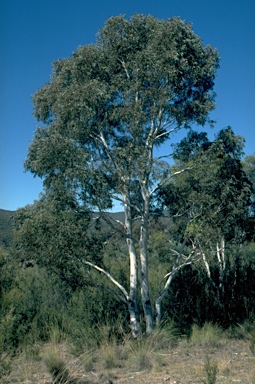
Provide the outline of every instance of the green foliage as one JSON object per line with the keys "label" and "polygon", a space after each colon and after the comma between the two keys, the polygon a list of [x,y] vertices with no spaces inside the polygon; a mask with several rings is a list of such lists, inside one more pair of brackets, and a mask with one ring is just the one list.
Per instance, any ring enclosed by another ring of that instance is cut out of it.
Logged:
{"label": "green foliage", "polygon": [[246,174],[251,182],[252,182],[253,186],[253,193],[255,189],[255,154],[248,156],[245,157],[243,162],[243,166],[245,170]]}
{"label": "green foliage", "polygon": [[37,341],[44,340],[59,341],[65,339],[68,335],[76,349],[82,351],[93,339],[93,345],[97,346],[102,338],[102,332],[99,336],[98,329],[108,321],[109,327],[107,336],[110,340],[112,336],[121,337],[124,331],[121,327],[127,327],[126,316],[123,305],[118,303],[115,298],[92,286],[88,286],[84,289],[70,290],[69,284],[64,283],[56,274],[49,273],[45,268],[40,267],[35,263],[30,267],[24,269],[18,260],[10,260],[5,255],[1,269],[1,282],[2,294],[0,298],[1,311],[0,318],[0,352],[10,351],[20,346],[30,345]]}
{"label": "green foliage", "polygon": [[[11,367],[12,359],[11,360],[10,356],[5,356],[1,358],[0,363],[0,379],[5,379],[3,378],[9,375],[11,371]],[[4,381],[3,382],[4,384]]]}
{"label": "green foliage", "polygon": [[12,231],[14,226],[14,223],[15,211],[9,211],[1,209],[0,210],[0,246],[8,247],[11,246],[13,239]]}
{"label": "green foliage", "polygon": [[167,262],[171,259],[170,252],[170,245],[171,241],[169,237],[165,232],[161,231],[156,231],[151,234],[149,241],[148,248],[149,246],[149,252],[150,262],[154,264],[162,263]]}
{"label": "green foliage", "polygon": [[[201,326],[206,322],[220,323],[225,329],[238,323],[243,323],[246,319],[251,320],[254,315],[254,296],[255,288],[253,276],[255,267],[254,252],[254,243],[246,243],[241,246],[232,245],[225,251],[226,267],[224,279],[224,295],[222,295],[222,301],[219,301],[211,282],[208,277],[202,262],[197,262],[192,266],[188,266],[177,275],[162,306],[162,310],[165,316],[172,318],[185,332],[189,332],[190,325],[194,322]],[[212,278],[217,283],[219,276],[217,263],[210,261]]]}
{"label": "green foliage", "polygon": [[[125,226],[111,222],[112,227],[121,232],[127,242],[131,263],[130,289],[114,284],[121,290],[122,300],[126,302],[128,309],[134,308],[133,334],[140,332],[138,304],[138,272],[135,243],[140,251],[141,293],[147,331],[151,332],[153,328],[153,314],[148,280],[147,249],[150,197],[153,188],[166,180],[170,175],[169,163],[159,158],[153,158],[154,150],[170,138],[172,132],[196,123],[200,124],[211,123],[208,114],[214,107],[214,80],[219,61],[218,51],[209,46],[204,47],[202,41],[193,31],[191,25],[178,18],[162,20],[150,16],[136,14],[127,21],[123,16],[113,17],[106,21],[105,26],[98,32],[96,44],[81,47],[68,58],[54,63],[51,81],[38,90],[34,96],[34,114],[41,125],[37,129],[25,163],[25,168],[43,179],[46,195],[33,206],[18,213],[18,233],[22,246],[33,252],[36,257],[62,273],[63,279],[72,280],[72,290],[84,285],[84,275],[89,276],[93,284],[113,293],[112,285],[107,286],[95,280],[93,272],[87,268],[89,259],[102,266],[101,254],[95,240],[88,237],[88,224],[81,215],[81,210],[96,210],[105,219],[104,211],[111,209],[116,198],[123,204],[125,211]],[[139,219],[140,242],[132,226],[132,219]],[[82,275],[80,268],[83,262],[85,269]]]}
{"label": "green foliage", "polygon": [[54,63],[52,80],[40,89],[34,96],[34,113],[37,119],[43,123],[43,127],[38,128],[25,164],[27,169],[36,175],[44,178],[44,187],[55,195],[66,189],[74,197],[76,202],[82,202],[100,210],[111,208],[113,195],[129,194],[133,201],[132,214],[142,208],[142,177],[148,177],[147,186],[166,178],[167,163],[151,158],[152,148],[161,144],[170,137],[169,128],[175,125],[176,130],[194,123],[204,124],[208,119],[208,112],[214,108],[213,86],[215,74],[219,59],[217,51],[208,46],[204,47],[201,40],[192,30],[191,26],[178,18],[162,21],[151,16],[135,15],[128,21],[121,16],[110,18],[98,35],[97,44],[79,48],[69,59],[60,60]]}
{"label": "green foliage", "polygon": [[[205,133],[192,132],[175,147],[175,152],[174,156],[176,163],[173,167],[173,171],[187,170],[173,179],[161,189],[159,196],[173,219],[173,239],[183,243],[197,254],[197,258],[193,266],[181,272],[174,283],[174,291],[170,298],[175,299],[177,294],[179,302],[183,303],[176,318],[181,318],[180,311],[186,316],[186,323],[194,320],[201,324],[207,321],[218,321],[225,326],[232,324],[240,318],[245,307],[253,312],[251,306],[246,301],[246,294],[241,287],[245,286],[246,291],[252,280],[246,275],[253,267],[253,256],[246,257],[247,248],[244,244],[245,239],[251,238],[248,232],[252,201],[252,185],[243,168],[240,160],[243,148],[243,139],[235,135],[230,127],[219,132],[215,141],[209,142]],[[241,266],[247,260],[249,267],[240,271]],[[193,294],[189,288],[192,284]],[[200,300],[194,298],[199,294]]]}
{"label": "green foliage", "polygon": [[49,328],[50,324],[57,324],[61,325],[63,316],[62,309],[66,300],[66,295],[67,291],[57,278],[48,274],[44,269],[38,267],[35,263],[33,267],[23,269],[17,260],[7,258],[1,269],[1,280],[2,294],[0,298],[1,309],[0,322],[0,331],[1,349],[5,351],[9,351],[23,343],[41,339],[46,340],[49,335]]}
{"label": "green foliage", "polygon": [[129,333],[128,322],[126,316],[126,308],[115,300],[112,296],[96,288],[90,288],[83,290],[76,291],[71,298],[66,309],[66,323],[68,339],[72,347],[72,352],[79,355],[88,350],[94,349],[104,342],[108,342],[112,340],[121,340],[124,334]]}
{"label": "green foliage", "polygon": [[177,229],[183,237],[202,243],[209,242],[218,237],[223,236],[226,240],[241,236],[250,212],[251,198],[251,184],[244,171],[240,162],[243,146],[243,138],[234,135],[230,127],[220,131],[214,142],[209,142],[205,133],[192,132],[175,147],[175,157],[177,170],[181,168],[191,168],[176,178],[160,191],[160,195],[164,204],[169,210],[171,215],[176,216]]}
{"label": "green foliage", "polygon": [[[126,332],[127,318],[125,305],[109,295],[115,287],[107,279],[82,264],[84,260],[93,262],[109,271],[126,288],[129,284],[129,261],[125,250],[126,240],[134,242],[136,248],[148,249],[150,288],[153,300],[157,295],[160,281],[171,270],[175,260],[169,252],[169,248],[180,249],[179,244],[184,241],[187,250],[196,249],[205,255],[210,269],[209,274],[200,258],[193,265],[180,272],[169,291],[164,307],[165,317],[172,317],[187,328],[195,321],[201,325],[209,321],[219,321],[225,327],[254,314],[254,243],[244,244],[244,238],[252,239],[254,235],[252,209],[253,157],[247,158],[242,166],[243,139],[235,135],[230,127],[220,131],[213,143],[209,141],[206,134],[192,131],[174,149],[175,164],[171,166],[160,158],[152,158],[153,149],[168,140],[172,129],[188,128],[193,123],[205,124],[214,105],[213,83],[218,62],[218,53],[209,46],[204,47],[199,37],[194,34],[190,25],[177,18],[161,21],[151,16],[135,15],[128,21],[122,16],[110,18],[99,33],[96,44],[79,48],[70,58],[54,62],[52,79],[34,95],[34,113],[41,125],[37,130],[26,160],[26,169],[44,179],[45,193],[39,201],[18,211],[15,219],[16,243],[23,250],[9,262],[4,252],[0,254],[1,278],[0,298],[3,312],[0,316],[0,340],[2,349],[19,344],[26,340],[62,338],[67,332],[78,353],[100,344],[98,328],[103,329],[110,341],[113,335],[121,339],[122,333],[115,324],[121,321]],[[136,224],[127,233],[127,225],[123,226],[106,217],[102,211],[109,209],[115,197],[124,203],[126,224],[130,207],[130,222],[136,219]],[[164,185],[158,196],[172,217],[164,227],[155,219],[149,220],[149,213],[157,213],[149,196],[154,186]],[[91,212],[94,207],[110,226],[103,228],[102,220],[95,220]],[[22,253],[23,262],[30,261],[33,267],[22,269],[16,260]],[[220,262],[215,245],[223,244],[224,260]],[[176,171],[182,171],[178,178],[168,178]],[[142,261],[137,269],[144,276]],[[146,232],[144,244],[139,236]],[[147,231],[151,236],[147,244]],[[138,284],[132,290],[138,292]]]}
{"label": "green foliage", "polygon": [[[61,309],[64,297],[65,291],[61,289],[61,285],[56,284],[52,278],[52,281],[46,273],[43,277],[41,269],[37,271],[30,271],[29,275],[26,272],[25,276],[21,276],[22,281],[17,281],[18,287],[20,291],[20,301],[17,307],[18,310],[20,305],[20,313],[21,323],[25,326],[24,333],[26,333],[27,329],[31,329],[32,333],[35,332],[35,336],[44,339],[48,339],[48,330],[49,324],[62,323],[62,313]],[[33,292],[32,296],[27,293],[32,291]]]}
{"label": "green foliage", "polygon": [[52,195],[46,195],[32,205],[18,210],[15,220],[15,237],[16,241],[25,253],[26,257],[37,261],[38,264],[45,267],[54,272],[74,290],[86,284],[85,274],[79,260],[84,257],[88,260],[97,261],[100,265],[100,250],[101,246],[97,238],[87,233],[88,226],[90,225],[90,216],[86,210],[82,208],[73,209],[74,202],[70,202],[68,195],[62,193],[58,201],[54,200]]}
{"label": "green foliage", "polygon": [[1,316],[0,321],[0,353],[11,350],[12,346],[13,346],[11,342],[12,338],[12,334],[14,331],[15,320],[15,316],[13,315],[14,309],[12,305],[4,315]]}

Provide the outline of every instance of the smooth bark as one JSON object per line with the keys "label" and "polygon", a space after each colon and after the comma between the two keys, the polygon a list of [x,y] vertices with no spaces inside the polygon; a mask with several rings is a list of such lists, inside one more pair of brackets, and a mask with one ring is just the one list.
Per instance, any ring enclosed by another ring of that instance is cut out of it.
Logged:
{"label": "smooth bark", "polygon": [[123,194],[125,217],[125,222],[126,240],[129,254],[130,266],[130,290],[129,294],[128,307],[130,318],[130,326],[133,337],[138,337],[141,333],[140,321],[140,317],[138,305],[138,278],[137,257],[136,250],[133,237],[132,224],[131,206],[129,197],[128,192]]}

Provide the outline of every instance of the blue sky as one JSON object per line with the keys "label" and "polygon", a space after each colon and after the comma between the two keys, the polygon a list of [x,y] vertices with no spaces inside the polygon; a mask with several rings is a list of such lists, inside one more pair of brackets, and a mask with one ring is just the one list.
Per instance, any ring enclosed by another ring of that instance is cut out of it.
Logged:
{"label": "blue sky", "polygon": [[215,90],[217,94],[215,111],[210,115],[218,122],[213,130],[208,129],[211,138],[221,129],[231,124],[235,133],[244,136],[246,140],[245,153],[249,155],[255,153],[255,5],[255,0],[92,0],[2,0],[0,7],[0,42],[2,59],[0,73],[0,209],[15,210],[28,204],[32,204],[42,190],[42,181],[23,171],[23,165],[29,144],[32,140],[37,124],[32,114],[31,95],[49,79],[51,72],[51,63],[56,60],[67,57],[79,46],[95,42],[97,32],[109,17],[122,14],[128,17],[135,13],[151,14],[156,17],[163,19],[179,16],[188,22],[192,22],[195,33],[201,37],[205,44],[210,44],[219,50],[221,61],[216,80]]}

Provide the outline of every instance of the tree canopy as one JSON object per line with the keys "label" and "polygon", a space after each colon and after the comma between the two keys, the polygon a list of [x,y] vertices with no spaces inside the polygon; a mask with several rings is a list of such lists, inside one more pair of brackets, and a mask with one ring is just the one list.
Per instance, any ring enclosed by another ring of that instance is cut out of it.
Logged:
{"label": "tree canopy", "polygon": [[70,58],[53,62],[53,72],[51,81],[41,88],[34,96],[34,114],[43,124],[37,131],[29,152],[25,165],[27,169],[44,179],[46,187],[52,187],[59,184],[76,189],[81,200],[107,209],[111,204],[109,192],[121,192],[122,186],[144,177],[144,171],[149,165],[149,173],[153,172],[151,153],[154,146],[158,146],[167,140],[172,132],[184,126],[188,128],[192,123],[205,124],[208,120],[208,112],[214,108],[214,96],[213,89],[215,73],[219,59],[217,51],[209,46],[204,47],[200,38],[194,34],[190,25],[177,18],[162,21],[150,16],[134,15],[129,22],[121,16],[110,18],[103,29],[98,33],[97,44],[78,48]]}
{"label": "tree canopy", "polygon": [[[97,210],[103,215],[105,210],[112,208],[114,199],[120,201],[124,208],[125,220],[121,230],[126,239],[130,260],[130,286],[128,290],[110,277],[124,296],[123,300],[128,304],[131,328],[134,336],[140,333],[140,317],[138,305],[138,264],[140,269],[141,295],[147,333],[151,332],[154,325],[154,318],[148,278],[148,260],[147,249],[151,199],[157,189],[171,177],[171,168],[166,160],[154,156],[154,149],[167,142],[178,129],[190,127],[194,123],[202,125],[210,122],[209,113],[214,107],[214,81],[219,62],[218,52],[209,45],[204,46],[202,40],[193,31],[191,25],[178,18],[162,20],[149,16],[136,14],[127,21],[123,16],[113,17],[106,21],[104,28],[98,32],[96,44],[78,48],[69,58],[54,62],[51,81],[38,90],[34,96],[34,115],[41,124],[37,129],[34,139],[29,149],[25,167],[35,175],[43,178],[46,192],[54,196],[59,194],[64,190],[66,195],[70,195],[75,198],[75,204]],[[133,230],[133,220],[139,218],[140,230],[138,237]],[[90,263],[91,267],[99,270],[95,264]]]}

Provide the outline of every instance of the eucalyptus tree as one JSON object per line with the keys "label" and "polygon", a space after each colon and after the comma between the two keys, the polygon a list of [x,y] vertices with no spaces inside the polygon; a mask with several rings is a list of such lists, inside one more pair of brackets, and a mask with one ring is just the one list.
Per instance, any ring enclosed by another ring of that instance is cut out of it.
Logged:
{"label": "eucalyptus tree", "polygon": [[[167,207],[177,226],[180,238],[192,247],[200,251],[200,260],[206,272],[210,284],[217,296],[219,304],[223,304],[228,261],[227,250],[231,244],[243,244],[247,234],[247,222],[252,202],[252,185],[246,174],[241,162],[241,157],[243,153],[244,139],[234,134],[230,126],[219,132],[214,142],[209,141],[206,134],[192,131],[176,146],[174,156],[176,163],[174,168],[190,167],[190,171],[173,180],[162,188],[159,193],[165,207]],[[217,270],[216,274],[211,272]],[[196,166],[192,167],[195,162]]]}
{"label": "eucalyptus tree", "polygon": [[[209,45],[204,46],[202,41],[193,31],[191,25],[178,18],[162,20],[149,16],[136,14],[128,20],[121,16],[110,18],[98,33],[96,43],[78,48],[70,58],[59,60],[53,63],[52,79],[34,94],[34,115],[41,124],[37,129],[24,166],[35,175],[43,178],[45,189],[51,191],[57,188],[71,188],[78,203],[102,214],[113,206],[114,201],[120,202],[124,207],[125,221],[120,229],[125,236],[130,260],[130,287],[125,287],[101,267],[81,257],[82,263],[106,275],[117,288],[128,308],[130,315],[130,325],[133,335],[137,336],[141,331],[138,303],[138,272],[140,267],[140,278],[141,296],[147,333],[152,332],[154,325],[154,316],[148,279],[148,257],[147,253],[148,225],[150,218],[150,202],[157,189],[172,176],[167,159],[155,156],[155,149],[166,143],[176,131],[195,123],[203,125],[210,122],[208,115],[214,107],[213,85],[219,60],[218,52]],[[133,232],[133,221],[139,219],[140,233],[138,237]],[[111,226],[116,224],[113,220]]]}

